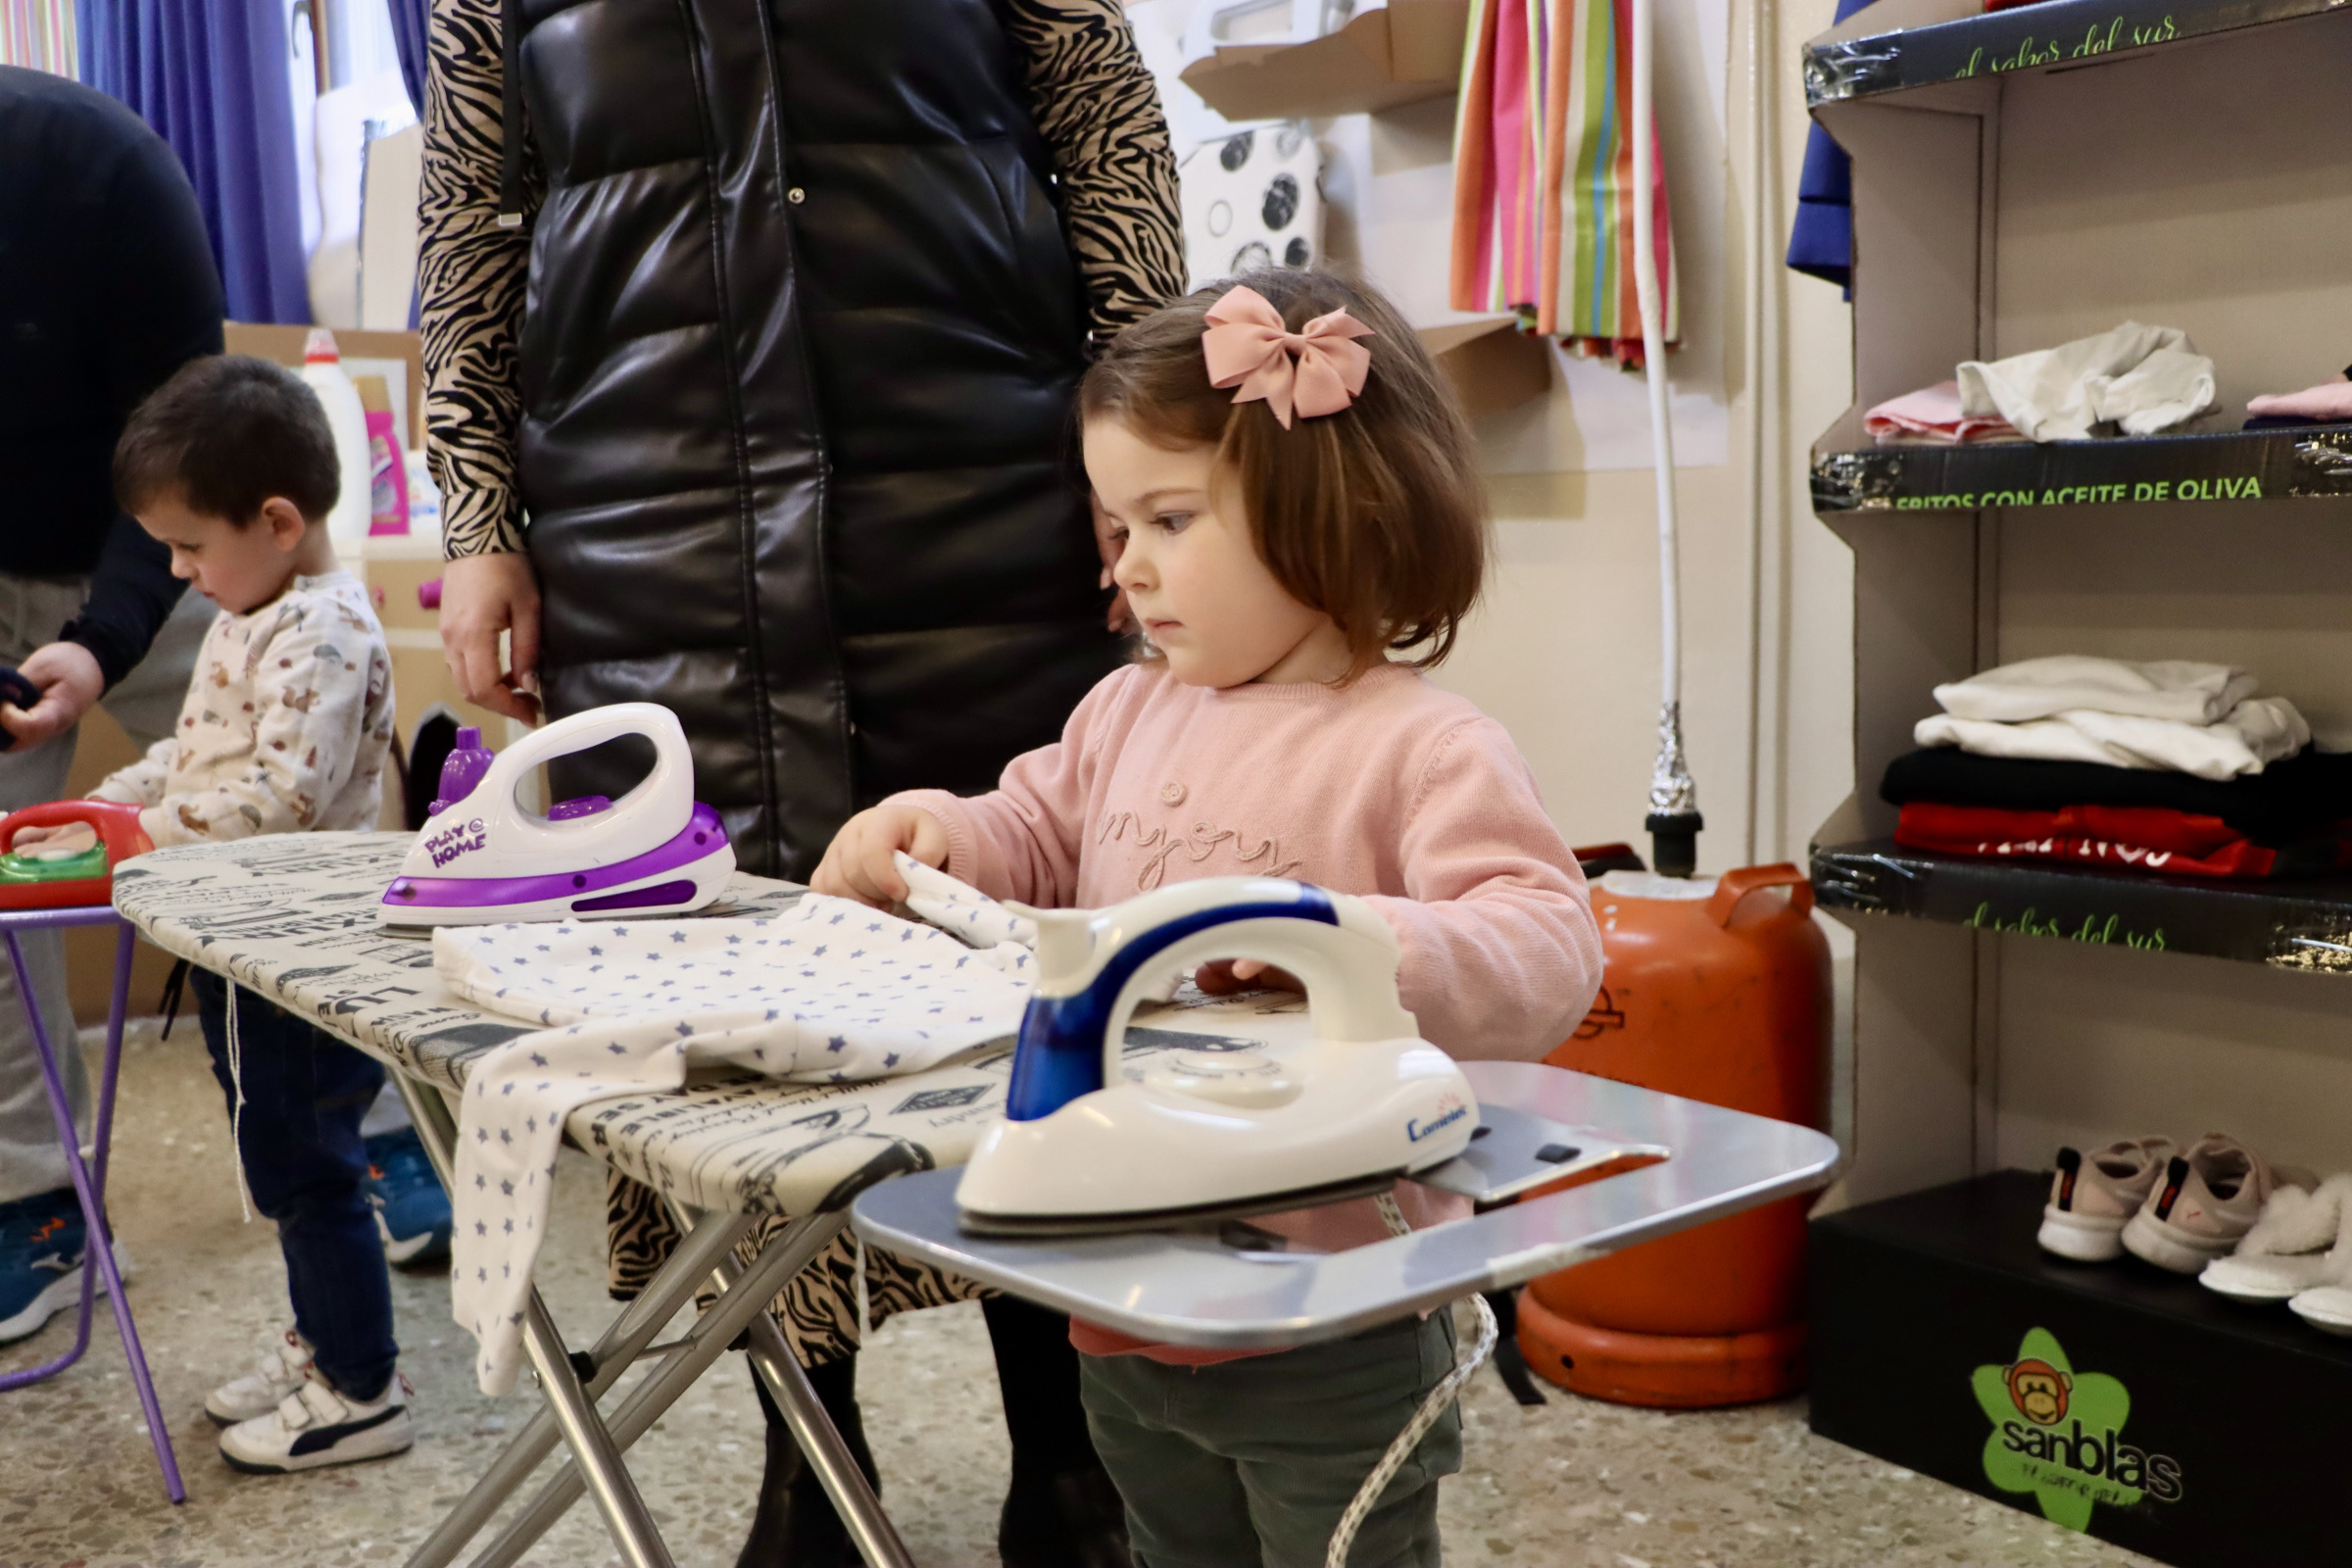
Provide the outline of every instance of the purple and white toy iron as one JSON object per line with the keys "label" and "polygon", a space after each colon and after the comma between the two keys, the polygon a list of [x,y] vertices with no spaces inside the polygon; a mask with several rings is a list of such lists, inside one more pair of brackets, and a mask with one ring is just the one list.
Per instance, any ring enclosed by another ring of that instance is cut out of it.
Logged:
{"label": "purple and white toy iron", "polygon": [[[441,798],[378,908],[382,924],[420,926],[674,914],[704,906],[717,897],[737,866],[717,812],[693,799],[693,759],[675,714],[654,703],[627,703],[591,710],[534,731],[493,758],[479,748],[479,732],[464,730],[441,778]],[[548,761],[633,733],[654,743],[658,756],[652,772],[617,803],[596,795],[559,803],[544,817],[518,804],[515,791],[531,770]]]}

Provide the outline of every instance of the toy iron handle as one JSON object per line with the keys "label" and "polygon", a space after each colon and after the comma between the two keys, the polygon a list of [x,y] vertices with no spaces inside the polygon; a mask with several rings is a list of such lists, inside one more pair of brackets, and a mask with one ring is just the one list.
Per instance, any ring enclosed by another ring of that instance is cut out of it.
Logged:
{"label": "toy iron handle", "polygon": [[1377,936],[1317,919],[1303,908],[1296,914],[1240,913],[1183,937],[1158,951],[1146,968],[1123,984],[1106,1021],[1103,1054],[1105,1083],[1117,1081],[1122,1038],[1134,1011],[1152,993],[1159,976],[1223,959],[1254,959],[1283,968],[1302,983],[1317,1036],[1327,1041],[1367,1044],[1419,1035],[1417,1019],[1399,1004],[1395,981],[1396,951],[1393,934],[1384,926]]}
{"label": "toy iron handle", "polygon": [[0,854],[12,850],[17,833],[25,828],[62,826],[84,823],[92,826],[106,847],[109,867],[155,848],[139,821],[140,807],[131,804],[79,799],[41,804],[15,811],[0,820]]}
{"label": "toy iron handle", "polygon": [[[654,769],[630,794],[662,785],[678,764],[674,759],[686,753],[686,739],[674,712],[656,703],[630,702],[589,710],[532,731],[498,754],[497,763],[510,778],[543,763],[630,734],[647,734],[656,744],[657,757]],[[500,800],[493,805],[502,808],[508,803]]]}
{"label": "toy iron handle", "polygon": [[[1216,959],[1250,958],[1279,965],[1302,981],[1319,1037],[1331,1041],[1367,1043],[1417,1036],[1418,1022],[1399,1004],[1395,986],[1397,941],[1385,920],[1357,900],[1304,885],[1266,879],[1231,879],[1215,889],[1198,883],[1162,890],[1102,911],[1032,911],[1040,925],[1041,985],[1024,1017],[1005,1114],[1014,1121],[1046,1116],[1079,1096],[1117,1081],[1122,1038],[1133,1012],[1162,975]],[[1053,976],[1084,973],[1085,982],[1057,994]],[[1098,969],[1091,956],[1098,941],[1115,945]]]}

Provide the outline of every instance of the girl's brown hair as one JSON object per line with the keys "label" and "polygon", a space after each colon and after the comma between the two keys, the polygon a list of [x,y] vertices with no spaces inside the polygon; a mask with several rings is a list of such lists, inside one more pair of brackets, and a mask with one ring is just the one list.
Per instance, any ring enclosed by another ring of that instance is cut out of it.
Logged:
{"label": "girl's brown hair", "polygon": [[[1331,616],[1353,656],[1352,679],[1396,650],[1426,647],[1416,663],[1431,666],[1446,659],[1484,583],[1489,525],[1468,429],[1459,406],[1416,333],[1385,299],[1366,286],[1309,270],[1264,268],[1204,288],[1122,330],[1086,373],[1077,395],[1080,418],[1116,417],[1144,439],[1167,447],[1213,445],[1220,469],[1239,485],[1259,556],[1293,598]],[[1374,333],[1358,340],[1372,355],[1365,385],[1347,411],[1281,425],[1264,400],[1234,404],[1232,390],[1211,387],[1201,345],[1207,310],[1237,283],[1263,295],[1294,332],[1313,318],[1343,307]]]}

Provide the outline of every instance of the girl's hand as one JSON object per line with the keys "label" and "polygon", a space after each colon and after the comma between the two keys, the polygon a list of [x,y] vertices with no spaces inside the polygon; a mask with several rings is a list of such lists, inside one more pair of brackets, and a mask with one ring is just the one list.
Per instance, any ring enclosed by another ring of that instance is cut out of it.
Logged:
{"label": "girl's hand", "polygon": [[817,893],[854,900],[884,910],[905,899],[908,891],[892,858],[901,849],[925,865],[942,866],[949,856],[946,827],[931,813],[909,805],[887,803],[854,815],[837,834],[810,882]]}
{"label": "girl's hand", "polygon": [[1259,960],[1217,960],[1202,964],[1195,972],[1194,981],[1205,995],[1222,996],[1256,990],[1275,990],[1304,993],[1304,985],[1289,972]]}

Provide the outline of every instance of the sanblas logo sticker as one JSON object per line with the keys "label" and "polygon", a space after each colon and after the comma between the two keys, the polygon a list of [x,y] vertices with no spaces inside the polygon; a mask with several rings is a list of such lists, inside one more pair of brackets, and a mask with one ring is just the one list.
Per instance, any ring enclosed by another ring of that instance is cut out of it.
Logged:
{"label": "sanblas logo sticker", "polygon": [[2183,1495],[2180,1468],[2175,1459],[2123,1442],[2122,1432],[2131,1411],[2130,1396],[2121,1381],[2101,1373],[2076,1373],[2054,1336],[2036,1327],[2024,1337],[2015,1362],[1977,1367],[1972,1382],[1977,1399],[1994,1428],[1985,1444],[1983,1462],[1988,1480],[2003,1491],[2034,1494],[2046,1519],[2078,1531],[2087,1530],[2094,1504],[2132,1506],[2145,1497],[2171,1503]]}

